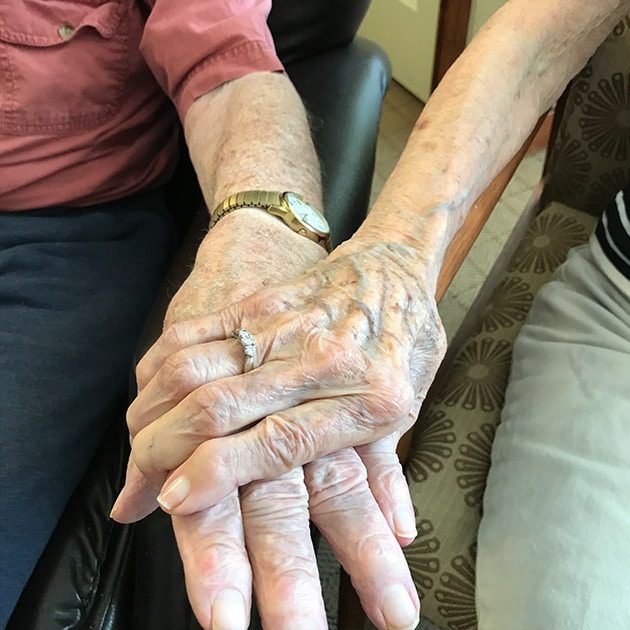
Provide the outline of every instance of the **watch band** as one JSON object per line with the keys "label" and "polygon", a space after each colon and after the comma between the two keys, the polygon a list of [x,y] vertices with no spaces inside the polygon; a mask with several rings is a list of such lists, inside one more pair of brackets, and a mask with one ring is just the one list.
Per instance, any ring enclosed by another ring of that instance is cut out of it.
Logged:
{"label": "watch band", "polygon": [[[295,232],[322,246],[327,252],[331,251],[330,236],[322,236],[313,230],[307,229],[303,223],[298,223],[285,198],[286,193],[256,190],[250,190],[237,193],[228,197],[215,208],[210,215],[209,228],[213,228],[219,220],[234,210],[245,207],[260,208],[281,219],[291,229]],[[290,217],[294,217],[293,221]]]}
{"label": "watch band", "polygon": [[273,206],[282,207],[284,204],[282,193],[277,192],[261,191],[255,190],[240,192],[227,198],[214,209],[210,216],[209,228],[212,228],[222,217],[236,209],[244,207],[256,207],[265,209]]}

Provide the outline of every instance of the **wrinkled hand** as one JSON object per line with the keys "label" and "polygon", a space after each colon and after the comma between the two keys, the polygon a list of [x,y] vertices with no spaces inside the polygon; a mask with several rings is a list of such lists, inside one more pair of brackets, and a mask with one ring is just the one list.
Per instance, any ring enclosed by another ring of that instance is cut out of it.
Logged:
{"label": "wrinkled hand", "polygon": [[354,449],[346,449],[306,466],[303,472],[298,468],[272,481],[253,482],[241,490],[240,498],[236,491],[212,508],[190,515],[173,516],[173,525],[184,567],[188,595],[194,612],[203,628],[215,630],[240,630],[249,627],[252,581],[264,627],[272,629],[327,629],[316,561],[309,531],[309,516],[327,540],[344,569],[350,576],[367,614],[376,627],[382,630],[415,628],[418,622],[420,604],[400,546],[410,543],[416,534],[412,508],[405,481],[394,450],[395,437],[391,436],[381,442],[358,449],[363,463]]}
{"label": "wrinkled hand", "polygon": [[[361,247],[350,241],[293,283],[267,289],[210,315],[170,325],[138,366],[138,381],[144,392],[132,405],[128,418],[133,441],[132,458],[143,473],[157,486],[167,481],[160,496],[162,506],[172,514],[189,514],[214,505],[238,487],[256,480],[276,477],[341,448],[370,443],[411,425],[410,412],[424,397],[445,351],[445,338],[430,286],[422,280],[421,267],[412,250],[397,245],[379,244]],[[228,335],[240,326],[249,330],[256,337],[256,368],[243,375],[244,359],[240,344]]]}
{"label": "wrinkled hand", "polygon": [[[264,625],[270,628],[326,628],[326,621],[308,523],[310,514],[351,576],[368,615],[379,628],[409,627],[415,624],[419,609],[418,599],[398,543],[407,545],[415,536],[415,522],[406,484],[395,454],[396,437],[392,436],[377,443],[357,449],[363,462],[352,449],[336,453],[306,467],[305,474],[298,468],[272,481],[253,483],[242,489],[240,499],[235,491],[212,508],[187,516],[173,517],[173,523],[184,566],[188,593],[194,611],[203,628],[247,628],[251,599],[252,576]],[[267,269],[257,275],[247,274],[248,282],[225,276],[220,284],[212,270],[197,266],[169,307],[169,320],[179,321],[207,311],[209,304],[228,303],[227,295],[247,295],[248,285],[258,289],[263,278],[273,280]],[[135,520],[155,508],[155,488],[143,477],[131,459],[126,495],[117,505],[116,520]],[[286,263],[280,267],[283,274],[291,274],[291,265]],[[171,408],[179,401],[173,398]]]}

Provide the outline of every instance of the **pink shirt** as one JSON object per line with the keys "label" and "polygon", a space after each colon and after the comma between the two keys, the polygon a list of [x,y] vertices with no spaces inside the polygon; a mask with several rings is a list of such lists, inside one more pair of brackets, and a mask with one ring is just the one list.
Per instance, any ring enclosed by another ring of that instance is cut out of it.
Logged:
{"label": "pink shirt", "polygon": [[0,210],[31,209],[55,205],[81,206],[113,200],[167,180],[176,163],[178,135],[177,112],[181,120],[194,100],[225,82],[256,71],[275,71],[281,69],[266,22],[272,0],[0,0]]}

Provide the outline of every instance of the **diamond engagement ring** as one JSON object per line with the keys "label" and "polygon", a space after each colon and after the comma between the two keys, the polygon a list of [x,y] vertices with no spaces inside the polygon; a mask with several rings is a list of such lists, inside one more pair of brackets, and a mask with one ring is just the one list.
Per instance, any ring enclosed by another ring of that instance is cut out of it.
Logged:
{"label": "diamond engagement ring", "polygon": [[256,345],[254,337],[249,331],[244,328],[239,328],[231,333],[230,337],[238,340],[245,356],[244,372],[247,372],[253,369],[254,365],[254,360],[256,353]]}

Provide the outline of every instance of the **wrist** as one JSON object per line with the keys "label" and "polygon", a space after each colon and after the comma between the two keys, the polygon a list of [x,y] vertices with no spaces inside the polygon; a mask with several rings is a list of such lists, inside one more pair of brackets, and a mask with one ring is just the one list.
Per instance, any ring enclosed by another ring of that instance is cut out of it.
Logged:
{"label": "wrist", "polygon": [[364,223],[350,240],[333,252],[333,256],[356,251],[384,247],[393,252],[405,267],[427,291],[435,291],[444,253],[450,239],[450,228],[446,211],[441,209],[423,213],[419,212],[409,220],[405,220],[403,215],[390,206],[387,213],[374,214],[374,209]]}
{"label": "wrist", "polygon": [[296,269],[302,268],[308,269],[326,256],[326,252],[320,245],[293,231],[280,219],[269,214],[264,209],[243,207],[234,210],[220,220],[207,234],[200,246],[198,258],[221,258],[245,264],[249,262],[254,264],[258,261],[267,261],[277,264],[287,264]]}

